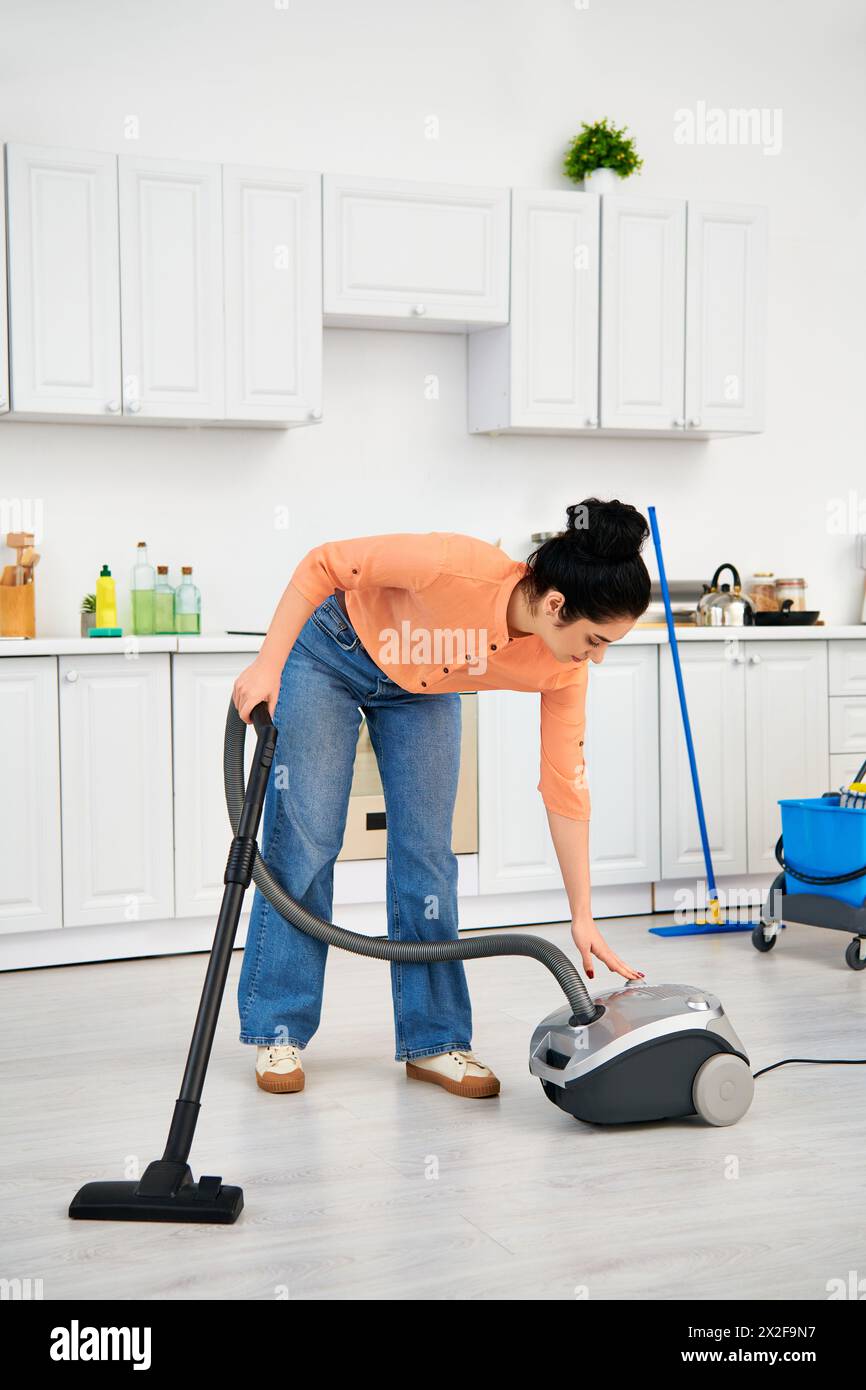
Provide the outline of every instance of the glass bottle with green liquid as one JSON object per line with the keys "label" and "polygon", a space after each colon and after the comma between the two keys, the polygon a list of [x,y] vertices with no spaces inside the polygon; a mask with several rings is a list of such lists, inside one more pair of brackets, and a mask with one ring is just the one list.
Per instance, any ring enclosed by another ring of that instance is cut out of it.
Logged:
{"label": "glass bottle with green liquid", "polygon": [[182,582],[175,591],[175,630],[176,634],[200,635],[201,627],[201,596],[199,590],[192,581],[192,566],[181,566]]}
{"label": "glass bottle with green liquid", "polygon": [[133,632],[137,635],[150,635],[154,634],[155,608],[154,602],[155,596],[156,578],[153,566],[148,563],[146,542],[139,542],[137,546],[136,561],[133,570],[131,590]]}
{"label": "glass bottle with green liquid", "polygon": [[159,634],[173,634],[175,630],[175,591],[168,579],[169,567],[165,565],[157,565],[157,578],[154,594],[154,633]]}

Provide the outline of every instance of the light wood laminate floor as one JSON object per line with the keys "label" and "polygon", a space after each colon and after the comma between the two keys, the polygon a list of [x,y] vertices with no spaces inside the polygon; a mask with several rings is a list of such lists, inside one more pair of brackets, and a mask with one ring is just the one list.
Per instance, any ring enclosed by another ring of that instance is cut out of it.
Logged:
{"label": "light wood laminate floor", "polygon": [[[267,1096],[253,1082],[254,1049],[239,1044],[235,993],[241,957],[235,952],[192,1157],[193,1174],[215,1173],[244,1187],[246,1207],[235,1227],[70,1222],[65,1213],[72,1194],[84,1180],[130,1176],[162,1151],[204,972],[204,955],[13,973],[0,976],[4,1134],[0,1172],[3,1277],[41,1279],[48,1299],[553,1299],[825,1299],[827,1281],[865,1270],[866,1067],[786,1067],[757,1080],[753,1108],[738,1126],[712,1129],[694,1121],[601,1129],[580,1125],[549,1103],[526,1067],[530,1030],[561,1001],[554,980],[535,962],[507,957],[467,964],[475,1011],[474,1048],[503,1080],[498,1100],[466,1101],[408,1079],[394,1060],[388,967],[331,951],[321,1030],[304,1054],[307,1084],[301,1095]],[[652,937],[645,918],[600,924],[613,949],[655,983],[673,979],[717,992],[750,1053],[753,1070],[785,1056],[866,1056],[866,978],[843,965],[843,934],[789,926],[772,954],[758,955],[746,934],[678,939]],[[570,946],[567,928],[557,924],[537,931]],[[594,993],[618,980],[599,965]]]}

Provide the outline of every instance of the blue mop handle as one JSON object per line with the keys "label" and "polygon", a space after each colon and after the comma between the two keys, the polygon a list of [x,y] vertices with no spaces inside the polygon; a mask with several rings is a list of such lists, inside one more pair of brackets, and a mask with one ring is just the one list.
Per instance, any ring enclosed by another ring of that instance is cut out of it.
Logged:
{"label": "blue mop handle", "polygon": [[713,902],[718,898],[713,868],[699,779],[676,635],[655,509],[652,505],[648,509],[651,531],[656,554],[660,581],[665,608],[667,626],[688,754],[710,898]]}

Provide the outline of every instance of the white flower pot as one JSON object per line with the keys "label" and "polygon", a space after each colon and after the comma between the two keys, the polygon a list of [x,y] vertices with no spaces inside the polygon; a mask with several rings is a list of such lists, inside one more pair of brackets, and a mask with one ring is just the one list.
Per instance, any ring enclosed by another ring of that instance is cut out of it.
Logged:
{"label": "white flower pot", "polygon": [[583,191],[599,194],[607,194],[620,192],[625,182],[612,168],[598,168],[586,175],[582,182]]}

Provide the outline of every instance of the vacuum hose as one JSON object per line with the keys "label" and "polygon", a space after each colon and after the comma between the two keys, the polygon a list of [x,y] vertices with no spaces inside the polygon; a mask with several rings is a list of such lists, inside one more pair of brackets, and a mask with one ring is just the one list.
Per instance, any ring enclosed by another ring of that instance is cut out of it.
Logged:
{"label": "vacuum hose", "polygon": [[[572,1011],[571,1025],[576,1026],[591,1023],[604,1011],[592,1001],[575,966],[561,950],[543,938],[509,933],[463,939],[424,942],[391,940],[387,937],[373,937],[347,930],[318,917],[303,907],[284,890],[256,849],[252,877],[259,890],[282,917],[306,934],[329,945],[374,959],[408,963],[423,963],[511,955],[527,956],[537,960],[553,974],[567,998]],[[232,701],[228,710],[224,748],[224,783],[228,812],[233,832],[236,836],[245,794],[244,750],[247,727]],[[259,711],[268,712],[262,704],[253,714],[257,729],[262,721]]]}

